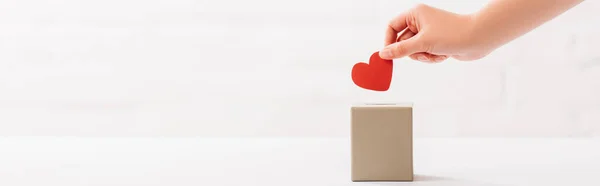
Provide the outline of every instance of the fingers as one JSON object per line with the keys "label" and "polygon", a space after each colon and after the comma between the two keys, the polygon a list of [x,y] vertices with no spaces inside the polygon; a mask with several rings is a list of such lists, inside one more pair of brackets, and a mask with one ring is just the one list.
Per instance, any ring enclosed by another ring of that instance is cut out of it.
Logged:
{"label": "fingers", "polygon": [[[386,59],[394,59],[409,56],[411,59],[424,62],[441,62],[447,59],[449,56],[441,55],[437,55],[426,53],[425,47],[423,46],[423,42],[420,42],[419,38],[414,36],[418,35],[418,31],[410,26],[409,20],[412,20],[412,15],[411,11],[407,11],[394,18],[388,25],[385,38],[385,48],[379,52],[381,58]],[[397,34],[401,32],[403,33],[399,36]]]}
{"label": "fingers", "polygon": [[421,52],[419,53],[411,54],[409,57],[414,60],[423,62],[434,63],[438,63],[443,61],[447,59],[449,57],[445,55],[437,55]]}
{"label": "fingers", "polygon": [[394,18],[390,21],[386,30],[384,46],[387,46],[391,44],[396,42],[398,37],[398,34],[407,28],[407,23],[406,21],[409,15],[410,15],[409,12],[404,12]]}
{"label": "fingers", "polygon": [[[410,54],[409,57],[414,60],[423,62],[436,63],[441,62],[447,59],[449,57],[445,55],[437,55],[424,52],[417,52],[419,53]],[[401,41],[406,40],[412,37],[416,34],[410,30],[407,29],[398,37],[397,42]]]}
{"label": "fingers", "polygon": [[398,37],[399,38],[395,41],[397,42],[401,41],[406,40],[414,36],[415,34],[416,36],[416,33],[411,31],[407,29]]}
{"label": "fingers", "polygon": [[416,36],[409,38],[409,39],[394,43],[385,47],[385,48],[380,51],[380,57],[383,59],[392,59],[401,58],[417,52],[425,52],[422,43],[419,39],[418,35],[414,35]]}

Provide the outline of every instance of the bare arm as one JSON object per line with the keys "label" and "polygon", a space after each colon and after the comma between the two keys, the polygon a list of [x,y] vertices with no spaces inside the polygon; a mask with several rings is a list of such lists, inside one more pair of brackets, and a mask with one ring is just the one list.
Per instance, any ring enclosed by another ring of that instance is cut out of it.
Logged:
{"label": "bare arm", "polygon": [[523,35],[556,17],[582,2],[585,0],[491,0],[489,4],[473,14],[458,14],[422,4],[393,18],[388,25],[385,38],[385,47],[379,52],[381,57],[385,59],[393,59],[405,57],[409,57],[415,60],[426,62],[440,62],[450,57],[464,61],[476,60],[484,57],[499,47]]}
{"label": "bare arm", "polygon": [[472,15],[474,22],[473,29],[474,37],[478,38],[480,43],[475,46],[484,46],[492,48],[496,48],[521,36],[558,16],[573,7],[584,1],[582,0],[492,0],[489,4],[476,13]]}

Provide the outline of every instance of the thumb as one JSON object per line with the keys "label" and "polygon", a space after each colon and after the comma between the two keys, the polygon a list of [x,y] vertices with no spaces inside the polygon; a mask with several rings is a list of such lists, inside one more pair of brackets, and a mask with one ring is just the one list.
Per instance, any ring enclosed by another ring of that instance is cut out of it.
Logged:
{"label": "thumb", "polygon": [[425,52],[424,49],[423,44],[419,38],[421,38],[417,36],[410,38],[406,40],[404,40],[391,44],[387,46],[379,52],[381,58],[384,59],[395,59],[400,58],[411,55],[412,54],[420,52]]}

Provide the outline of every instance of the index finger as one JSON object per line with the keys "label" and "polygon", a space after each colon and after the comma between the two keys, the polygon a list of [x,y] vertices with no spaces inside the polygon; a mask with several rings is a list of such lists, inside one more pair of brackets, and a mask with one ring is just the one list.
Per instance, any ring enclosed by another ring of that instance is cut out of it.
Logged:
{"label": "index finger", "polygon": [[389,45],[396,42],[398,38],[398,34],[407,28],[407,23],[406,21],[408,16],[408,12],[404,12],[394,18],[389,22],[386,30],[385,39],[385,46]]}

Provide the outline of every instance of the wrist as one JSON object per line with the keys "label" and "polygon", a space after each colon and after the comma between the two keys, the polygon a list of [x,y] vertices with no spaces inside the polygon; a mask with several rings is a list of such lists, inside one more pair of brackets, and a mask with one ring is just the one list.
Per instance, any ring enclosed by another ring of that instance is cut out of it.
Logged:
{"label": "wrist", "polygon": [[491,20],[489,20],[487,13],[482,10],[479,11],[465,15],[467,21],[469,26],[467,27],[468,39],[468,43],[470,43],[470,49],[477,51],[491,51],[499,47],[504,44],[503,35],[503,31],[498,27],[493,26],[501,23],[495,23]]}

